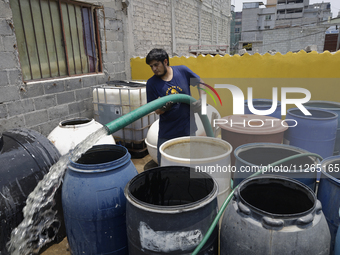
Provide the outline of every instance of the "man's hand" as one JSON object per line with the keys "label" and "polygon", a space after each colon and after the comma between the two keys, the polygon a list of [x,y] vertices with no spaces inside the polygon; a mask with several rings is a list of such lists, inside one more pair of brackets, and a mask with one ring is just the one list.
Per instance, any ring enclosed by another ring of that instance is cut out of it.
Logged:
{"label": "man's hand", "polygon": [[164,112],[170,110],[172,108],[173,104],[173,102],[171,101],[169,102],[168,102],[160,109],[163,110]]}
{"label": "man's hand", "polygon": [[202,99],[200,99],[196,101],[191,104],[191,109],[195,112],[199,112],[201,108],[202,103],[201,100]]}
{"label": "man's hand", "polygon": [[173,105],[173,102],[171,101],[169,102],[167,102],[164,106],[159,109],[158,109],[154,112],[159,115],[162,114],[167,111],[170,110]]}

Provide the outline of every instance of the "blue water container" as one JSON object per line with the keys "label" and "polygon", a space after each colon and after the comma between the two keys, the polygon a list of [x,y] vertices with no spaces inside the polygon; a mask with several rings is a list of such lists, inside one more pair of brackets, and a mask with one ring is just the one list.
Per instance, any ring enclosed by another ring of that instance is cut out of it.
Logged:
{"label": "blue water container", "polygon": [[126,199],[124,195],[124,190],[125,186],[133,177],[137,175],[137,171],[130,159],[131,157],[126,148],[118,145],[99,145],[93,147],[80,157],[76,162],[70,161],[68,168],[66,172],[62,188],[62,202],[67,236],[72,255],[102,254],[128,255],[126,227]]}
{"label": "blue water container", "polygon": [[[271,108],[273,103],[273,101],[269,99],[254,99],[252,100],[254,108],[257,110],[267,110]],[[271,114],[266,116],[276,117],[275,118],[281,119],[281,102],[279,101],[278,100],[276,110]],[[245,114],[254,114],[249,110],[248,105],[248,100],[245,100],[244,104],[244,108]]]}
{"label": "blue water container", "polygon": [[[309,152],[305,150],[297,147],[288,145],[273,143],[249,143],[237,147],[234,152],[235,158],[235,164],[236,170],[233,181],[234,188],[243,180],[258,171],[263,167],[288,157]],[[299,181],[310,187],[313,190],[315,190],[316,182],[319,160],[314,157],[304,156],[283,163],[277,166],[267,169],[264,174],[283,176],[291,178]]]}
{"label": "blue water container", "polygon": [[327,110],[334,112],[338,114],[338,125],[336,139],[333,155],[339,155],[340,153],[340,116],[339,118],[340,112],[340,104],[339,102],[323,101],[310,101],[302,105],[309,107],[310,107]]}
{"label": "blue water container", "polygon": [[338,121],[338,115],[335,113],[330,111],[306,107],[312,115],[305,115],[297,108],[292,108],[287,111],[286,120],[287,123],[290,127],[285,131],[284,138],[284,143],[304,149],[310,152],[316,153],[324,158],[332,156],[333,154],[336,137]]}
{"label": "blue water container", "polygon": [[[333,156],[323,160],[321,163],[321,176],[317,195],[318,199],[322,204],[322,209],[328,223],[331,234],[331,241],[332,239],[331,248],[333,252],[337,231],[340,224],[339,210],[340,206],[340,156]],[[334,254],[340,254],[340,253],[331,253]]]}

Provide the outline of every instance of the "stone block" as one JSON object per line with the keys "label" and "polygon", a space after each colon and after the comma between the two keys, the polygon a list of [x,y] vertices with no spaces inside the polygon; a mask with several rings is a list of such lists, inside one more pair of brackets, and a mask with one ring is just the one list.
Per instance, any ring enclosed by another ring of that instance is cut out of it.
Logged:
{"label": "stone block", "polygon": [[34,111],[34,103],[32,99],[25,99],[23,100],[11,102],[7,104],[8,109],[8,113],[10,117],[12,117],[18,115],[23,114]]}
{"label": "stone block", "polygon": [[83,84],[83,78],[70,78],[66,80],[65,81],[65,90],[68,91],[69,91],[82,88]]}
{"label": "stone block", "polygon": [[36,110],[48,109],[46,108],[54,107],[56,104],[56,99],[55,95],[49,95],[40,97],[34,99],[34,103],[36,108]]}
{"label": "stone block", "polygon": [[59,120],[59,121],[68,119],[68,117],[67,117],[69,113],[68,109],[68,105],[67,104],[58,106],[48,109],[48,111],[49,121],[54,120]]}
{"label": "stone block", "polygon": [[18,90],[16,86],[0,86],[0,104],[6,102],[8,102],[20,99],[18,92]]}
{"label": "stone block", "polygon": [[5,70],[1,70],[0,73],[0,86],[4,86],[8,85],[9,82],[8,81],[7,71]]}
{"label": "stone block", "polygon": [[68,105],[69,110],[69,114],[75,114],[83,112],[85,109],[84,101],[80,101],[78,102],[72,103]]}
{"label": "stone block", "polygon": [[29,98],[36,97],[44,95],[44,88],[43,84],[28,84],[26,85],[22,85],[20,90],[20,96],[22,99],[27,98]]}
{"label": "stone block", "polygon": [[20,128],[25,127],[25,120],[23,115],[18,115],[20,116],[15,116],[10,118],[4,119],[0,119],[0,129],[2,128],[3,131],[12,129],[16,128]]}
{"label": "stone block", "polygon": [[48,121],[48,114],[47,110],[38,110],[40,111],[36,111],[29,113],[28,113],[24,115],[26,126],[35,126],[44,123]]}
{"label": "stone block", "polygon": [[12,17],[12,11],[9,4],[9,0],[8,2],[6,2],[2,0],[1,2],[0,0],[0,18],[11,19]]}
{"label": "stone block", "polygon": [[83,87],[90,87],[96,85],[97,85],[96,82],[96,76],[92,75],[92,76],[90,75],[86,77],[84,77],[82,78],[83,82]]}
{"label": "stone block", "polygon": [[17,46],[16,44],[17,44],[15,35],[10,35],[12,36],[3,36],[2,40],[3,42],[3,48],[4,46],[3,50],[6,52],[13,52]]}
{"label": "stone block", "polygon": [[51,120],[42,124],[39,125],[40,131],[43,135],[47,137],[53,130],[53,129],[57,127],[60,121],[57,119],[53,120]]}
{"label": "stone block", "polygon": [[8,113],[7,106],[6,104],[0,104],[0,119],[2,118],[6,118],[8,117]]}
{"label": "stone block", "polygon": [[0,18],[0,33],[2,36],[9,35],[13,35],[13,30],[11,28],[9,23],[11,23],[10,19],[8,19]]}
{"label": "stone block", "polygon": [[16,56],[14,52],[0,52],[0,60],[1,58],[0,65],[0,70],[11,69],[20,67],[19,66],[19,64],[17,60]]}
{"label": "stone block", "polygon": [[57,104],[59,105],[64,104],[71,103],[75,101],[75,98],[74,91],[72,91],[68,92],[60,93],[56,95],[57,99]]}
{"label": "stone block", "polygon": [[22,84],[23,83],[22,80],[22,74],[20,69],[14,69],[10,70],[7,70],[9,79],[9,84],[14,85]]}
{"label": "stone block", "polygon": [[76,90],[75,93],[77,102],[78,101],[84,100],[90,98],[92,98],[92,90],[94,89],[90,88],[83,88],[85,89]]}
{"label": "stone block", "polygon": [[52,94],[61,92],[65,91],[65,86],[64,88],[65,83],[64,80],[60,80],[56,81],[52,81],[44,83],[44,86],[45,94]]}

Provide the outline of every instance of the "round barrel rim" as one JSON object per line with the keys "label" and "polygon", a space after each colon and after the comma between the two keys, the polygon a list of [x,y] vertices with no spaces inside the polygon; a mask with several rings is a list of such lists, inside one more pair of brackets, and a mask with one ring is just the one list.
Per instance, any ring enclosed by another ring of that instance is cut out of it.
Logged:
{"label": "round barrel rim", "polygon": [[145,137],[145,141],[146,145],[151,147],[152,148],[156,149],[158,147],[148,142],[146,138]]}
{"label": "round barrel rim", "polygon": [[[312,108],[316,108],[323,109],[331,111],[339,111],[340,109],[340,103],[338,102],[329,101],[317,100],[312,100],[305,103],[303,104],[304,106]],[[327,104],[331,106],[338,106],[336,107],[329,107],[315,106],[309,105],[310,103],[313,104],[313,103],[320,104]]]}
{"label": "round barrel rim", "polygon": [[[87,126],[93,123],[94,123],[95,120],[90,118],[84,117],[79,117],[77,118],[73,118],[64,120],[60,122],[59,123],[59,127],[62,128],[68,128],[83,127]],[[67,124],[73,122],[83,122],[79,124]]]}
{"label": "round barrel rim", "polygon": [[[304,153],[308,153],[310,152],[306,150],[295,146],[285,144],[271,143],[247,143],[249,144],[244,144],[237,147],[234,151],[235,160],[236,159],[240,161],[240,162],[248,164],[252,166],[258,166],[243,159],[239,157],[238,153],[242,152],[243,151],[249,147],[253,148],[260,147],[266,147],[266,144],[268,147],[287,148],[288,148],[292,150],[293,151]],[[318,163],[320,162],[319,159],[315,159],[314,157],[308,156],[307,157],[311,158],[314,162]]]}
{"label": "round barrel rim", "polygon": [[[274,100],[270,99],[266,99],[256,98],[257,99],[252,99],[253,102],[262,102],[260,101],[267,102],[271,102]],[[244,106],[248,106],[248,100],[246,100],[248,99],[244,100]],[[277,107],[281,106],[281,101],[278,100],[277,103]],[[263,106],[261,105],[257,105],[257,106],[261,107]],[[265,106],[268,106],[266,105],[262,105]]]}
{"label": "round barrel rim", "polygon": [[[165,142],[160,146],[159,150],[161,154],[161,156],[172,161],[189,163],[192,164],[199,164],[205,162],[203,163],[213,162],[217,160],[225,158],[231,155],[233,149],[232,145],[228,142],[224,140],[218,138],[198,136],[183,136],[185,137],[180,137],[169,140]],[[218,143],[223,146],[228,146],[228,150],[224,153],[217,156],[197,159],[184,158],[176,157],[168,154],[163,150],[167,148],[166,147],[185,142],[186,143],[190,143],[191,138],[193,140],[206,142],[211,141],[209,144],[210,144]]]}
{"label": "round barrel rim", "polygon": [[[241,182],[237,188],[237,191],[242,202],[253,210],[258,213],[260,213],[266,216],[270,216],[276,218],[298,218],[305,215],[312,213],[315,210],[317,202],[317,198],[314,192],[311,188],[304,184],[298,181],[291,178],[281,176],[271,175],[267,175],[265,176],[260,176],[249,178],[246,179]],[[314,202],[312,207],[306,211],[300,213],[290,214],[280,214],[270,213],[260,209],[252,205],[246,201],[245,200],[242,196],[240,191],[245,185],[249,185],[250,182],[259,182],[257,181],[262,180],[264,179],[269,179],[286,181],[293,182],[294,184],[299,186],[307,190],[309,194],[307,196],[309,195],[313,197]]]}
{"label": "round barrel rim", "polygon": [[160,166],[162,167],[157,167],[149,170],[145,172],[140,173],[129,181],[126,185],[124,190],[124,194],[128,202],[134,206],[144,211],[157,213],[164,214],[175,214],[192,211],[205,206],[211,203],[215,198],[217,206],[218,185],[215,179],[208,174],[203,172],[197,173],[208,178],[212,180],[214,184],[212,191],[208,195],[201,199],[197,201],[183,205],[173,206],[163,206],[153,205],[142,201],[134,197],[131,193],[129,189],[132,183],[138,180],[142,176],[146,174],[146,172],[159,170],[164,171],[168,170],[168,168],[177,168],[181,169],[185,168],[194,171],[194,169],[189,167],[183,166]]}
{"label": "round barrel rim", "polygon": [[[334,177],[330,174],[324,170],[326,166],[327,165],[332,162],[336,161],[340,161],[340,155],[335,155],[337,156],[332,156],[328,157],[321,161],[321,174],[326,176],[331,180],[337,184],[339,185],[340,184],[340,180]],[[322,175],[321,178],[322,180]]]}
{"label": "round barrel rim", "polygon": [[[220,118],[229,122],[229,120],[235,121],[236,125],[238,125],[240,122],[239,118],[244,118],[244,124],[247,117],[248,121],[252,120],[258,120],[266,122],[267,120],[272,121],[272,124],[263,125],[262,127],[256,127],[254,128],[242,126],[231,126],[224,123],[223,124],[217,123],[217,124],[221,129],[222,132],[227,132],[240,134],[245,135],[258,136],[279,135],[284,133],[288,128],[286,121],[281,119],[269,116],[260,115],[246,114],[241,115],[231,115]],[[282,125],[277,125],[275,121],[280,121]],[[285,123],[285,125],[282,124]]]}
{"label": "round barrel rim", "polygon": [[338,114],[329,110],[322,109],[313,107],[304,107],[308,110],[323,112],[329,113],[330,114],[334,116],[330,117],[327,117],[319,118],[307,115],[299,115],[291,112],[294,111],[302,111],[298,108],[291,108],[287,110],[286,120],[287,120],[287,116],[288,114],[296,118],[303,119],[314,120],[318,120],[320,121],[337,119],[338,118]]}
{"label": "round barrel rim", "polygon": [[91,152],[95,150],[99,150],[107,148],[114,149],[118,149],[123,150],[124,154],[121,158],[103,163],[95,164],[83,164],[75,162],[72,160],[72,156],[73,150],[70,152],[68,169],[72,171],[81,173],[90,174],[103,172],[110,171],[114,170],[130,162],[131,156],[128,152],[127,148],[124,147],[119,145],[113,144],[105,144],[103,145],[96,145],[91,148],[84,153],[85,154],[89,152]]}

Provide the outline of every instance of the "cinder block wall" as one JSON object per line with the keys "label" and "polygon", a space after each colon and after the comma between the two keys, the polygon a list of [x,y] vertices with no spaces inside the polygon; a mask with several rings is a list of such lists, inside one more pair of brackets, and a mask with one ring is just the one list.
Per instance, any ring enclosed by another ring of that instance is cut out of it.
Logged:
{"label": "cinder block wall", "polygon": [[[126,15],[126,11],[122,5],[121,0],[117,1],[105,0],[100,2],[86,1],[94,4],[103,5],[105,11],[99,10],[99,20],[101,43],[103,62],[103,72],[92,75],[86,75],[74,77],[31,82],[23,83],[18,52],[16,46],[15,28],[13,24],[11,7],[8,0],[0,0],[0,132],[9,129],[23,127],[36,130],[46,136],[57,126],[60,121],[76,117],[93,117],[92,86],[104,84],[110,79],[121,80],[126,78],[126,65],[124,49],[124,31],[123,26]],[[106,38],[104,31],[104,25],[106,29]]]}
{"label": "cinder block wall", "polygon": [[96,74],[65,78],[23,82],[14,27],[9,0],[0,0],[0,132],[9,129],[23,127],[36,130],[44,135],[48,135],[57,125],[60,121],[76,117],[93,117],[92,86],[102,85],[109,80],[120,80],[131,79],[130,58],[134,56],[145,56],[154,47],[164,48],[171,55],[188,55],[188,44],[229,44],[230,0],[128,0],[123,5],[122,0],[84,1],[104,7],[99,11],[99,21],[103,67],[103,72]]}
{"label": "cinder block wall", "polygon": [[133,8],[133,18],[131,18],[133,31],[133,44],[131,50],[132,56],[140,56],[145,57],[152,48],[163,48],[168,52],[170,56],[189,56],[189,45],[230,45],[230,22],[231,18],[230,11],[230,4],[231,0],[131,0],[129,7]]}

